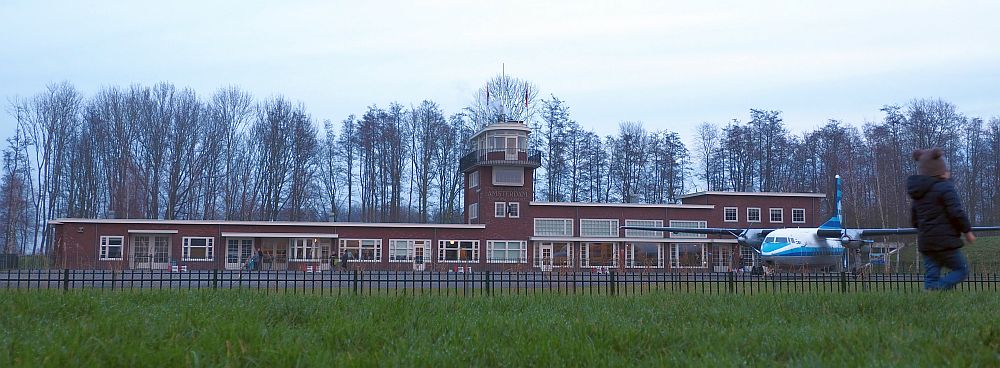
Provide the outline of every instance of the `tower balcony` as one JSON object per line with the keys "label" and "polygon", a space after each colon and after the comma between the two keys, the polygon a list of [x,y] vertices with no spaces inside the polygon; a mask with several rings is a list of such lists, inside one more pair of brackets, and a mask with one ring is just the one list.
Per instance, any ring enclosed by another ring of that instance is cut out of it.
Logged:
{"label": "tower balcony", "polygon": [[474,169],[481,166],[517,166],[537,168],[541,165],[541,152],[533,149],[526,150],[520,149],[478,149],[468,153],[460,159],[460,171],[464,173],[470,172]]}

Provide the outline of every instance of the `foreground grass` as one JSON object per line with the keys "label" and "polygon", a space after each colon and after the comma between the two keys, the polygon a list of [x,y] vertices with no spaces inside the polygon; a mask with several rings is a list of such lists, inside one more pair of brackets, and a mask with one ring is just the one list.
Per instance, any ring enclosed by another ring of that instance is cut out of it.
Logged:
{"label": "foreground grass", "polygon": [[1000,362],[1000,300],[996,293],[721,295],[663,293],[629,297],[544,295],[454,298],[431,296],[394,297],[390,296],[338,297],[306,295],[269,295],[237,291],[104,293],[0,292],[0,366],[327,366],[331,365],[448,366],[553,366],[582,365],[649,366],[700,365],[723,366],[787,364],[801,366],[831,365],[840,366],[998,366]]}

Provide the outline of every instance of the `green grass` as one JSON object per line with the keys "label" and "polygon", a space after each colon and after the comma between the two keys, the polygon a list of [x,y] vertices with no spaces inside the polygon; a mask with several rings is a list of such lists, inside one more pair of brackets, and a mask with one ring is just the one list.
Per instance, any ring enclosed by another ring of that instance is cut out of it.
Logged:
{"label": "green grass", "polygon": [[963,292],[902,294],[888,293],[757,295],[712,295],[663,292],[640,296],[545,295],[484,297],[392,296],[335,297],[312,295],[268,295],[244,291],[151,291],[118,293],[79,291],[64,293],[49,291],[15,292],[0,292],[0,366],[451,366],[677,366],[767,366],[775,363],[796,366],[998,366],[1000,359],[1000,302],[996,293]]}
{"label": "green grass", "polygon": [[[1000,236],[994,236],[995,233],[985,233],[978,236],[976,243],[964,246],[962,249],[967,258],[971,271],[977,273],[1000,273]],[[893,267],[902,272],[913,273],[919,273],[923,272],[922,260],[920,257],[915,243],[900,251],[899,260],[900,264]],[[909,242],[915,242],[915,239],[910,239]],[[892,260],[895,265],[896,258]]]}

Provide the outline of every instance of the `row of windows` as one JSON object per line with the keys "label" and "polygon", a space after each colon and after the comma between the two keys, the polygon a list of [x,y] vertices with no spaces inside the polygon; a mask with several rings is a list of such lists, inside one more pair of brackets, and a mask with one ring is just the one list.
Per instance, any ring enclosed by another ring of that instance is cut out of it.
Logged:
{"label": "row of windows", "polygon": [[[648,242],[632,242],[624,244],[624,266],[631,268],[663,268],[667,257],[672,268],[702,268],[708,266],[707,250],[704,244],[698,243],[680,243],[668,244]],[[574,267],[577,259],[574,253],[575,248],[570,243],[562,242],[545,242],[534,248],[533,266],[538,267],[555,266],[553,267]],[[619,258],[620,244],[609,242],[581,243],[579,249],[580,255],[578,261],[581,267],[619,267]]]}
{"label": "row of windows", "polygon": [[[521,167],[506,167],[498,166],[492,168],[492,184],[495,186],[524,186],[524,169]],[[478,171],[476,171],[469,174],[468,185],[470,189],[478,187],[480,184],[480,175]]]}
{"label": "row of windows", "polygon": [[[182,260],[187,261],[210,261],[214,259],[214,238],[210,237],[182,237]],[[156,253],[168,253],[168,248],[167,244],[170,238],[162,236],[151,237],[149,236],[136,236],[134,246],[138,249],[149,252],[148,256],[155,258],[164,258],[166,254],[161,255]],[[100,238],[99,253],[100,260],[123,260],[124,236],[103,236]]]}
{"label": "row of windows", "polygon": [[[580,237],[617,237],[619,233],[619,219],[580,219]],[[534,236],[562,236],[569,237],[573,236],[573,219],[565,218],[536,218],[534,225]],[[650,230],[636,230],[626,229],[625,237],[659,238],[663,237],[662,232]],[[696,228],[707,228],[707,221],[670,220],[669,227]],[[663,220],[625,220],[625,226],[648,227],[663,227]],[[705,238],[705,234],[671,233],[670,238]]]}
{"label": "row of windows", "polygon": [[[769,208],[769,223],[784,223],[784,208]],[[737,207],[724,207],[724,222],[739,222],[739,212]],[[746,210],[746,222],[761,222],[761,208],[753,207],[748,207]],[[792,208],[792,223],[805,223],[805,209],[799,208]]]}

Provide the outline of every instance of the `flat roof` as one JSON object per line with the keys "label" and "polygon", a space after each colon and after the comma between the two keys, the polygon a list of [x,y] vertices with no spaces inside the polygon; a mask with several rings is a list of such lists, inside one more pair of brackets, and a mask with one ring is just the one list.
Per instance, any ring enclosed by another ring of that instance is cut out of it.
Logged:
{"label": "flat roof", "polygon": [[253,226],[302,226],[325,227],[375,227],[398,228],[439,228],[462,229],[484,229],[486,224],[445,224],[423,223],[382,223],[350,222],[302,222],[280,221],[239,221],[217,220],[169,220],[147,219],[97,219],[75,218],[62,218],[49,221],[50,225],[69,223],[125,224],[135,224],[190,225],[230,225]]}
{"label": "flat roof", "polygon": [[715,205],[688,204],[651,204],[629,203],[605,203],[583,202],[541,202],[531,201],[528,205],[537,206],[553,206],[576,207],[605,207],[628,208],[667,208],[690,209],[711,209],[715,208]]}
{"label": "flat roof", "polygon": [[826,198],[826,193],[805,193],[783,192],[734,192],[712,191],[706,191],[704,192],[699,192],[687,194],[680,196],[681,199],[708,195],[733,196],[751,196],[774,197],[798,197],[821,198]]}

